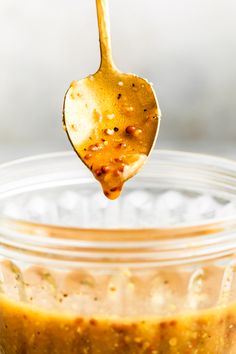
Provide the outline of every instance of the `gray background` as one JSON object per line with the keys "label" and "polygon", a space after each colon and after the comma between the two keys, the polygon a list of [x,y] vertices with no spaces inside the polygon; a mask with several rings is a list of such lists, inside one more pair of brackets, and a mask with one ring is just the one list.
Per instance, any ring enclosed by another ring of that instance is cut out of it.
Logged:
{"label": "gray background", "polygon": [[[236,104],[236,4],[234,0],[110,0],[113,51],[116,64],[121,70],[136,73],[149,79],[154,84],[163,114],[163,118],[159,138],[159,147],[176,148],[184,150],[201,151],[236,157],[236,124],[235,120]],[[64,92],[72,80],[81,78],[96,71],[99,64],[98,38],[95,7],[95,0],[0,0],[0,157],[1,161],[35,153],[67,149],[71,149],[61,126],[61,110]]]}

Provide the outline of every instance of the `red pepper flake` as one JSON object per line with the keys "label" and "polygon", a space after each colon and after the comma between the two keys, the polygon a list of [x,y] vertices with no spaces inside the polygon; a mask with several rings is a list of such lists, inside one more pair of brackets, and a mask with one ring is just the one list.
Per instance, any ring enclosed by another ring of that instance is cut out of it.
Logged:
{"label": "red pepper flake", "polygon": [[98,177],[102,175],[102,173],[101,169],[97,169],[95,172],[95,173]]}
{"label": "red pepper flake", "polygon": [[119,171],[119,169],[118,169],[114,171],[114,176],[119,177],[122,173],[123,172]]}
{"label": "red pepper flake", "polygon": [[114,127],[114,131],[117,132],[119,131],[119,128],[118,127]]}
{"label": "red pepper flake", "polygon": [[128,126],[126,129],[126,133],[129,135],[134,135],[135,133],[137,128],[134,126]]}
{"label": "red pepper flake", "polygon": [[110,166],[102,166],[101,168],[101,172],[104,174],[108,173],[110,170]]}
{"label": "red pepper flake", "polygon": [[90,145],[88,149],[92,151],[97,151],[98,149],[99,148],[95,145]]}
{"label": "red pepper flake", "polygon": [[111,188],[110,191],[113,192],[119,191],[122,189],[119,187],[113,187],[115,188]]}
{"label": "red pepper flake", "polygon": [[122,95],[121,94],[120,92],[117,97],[118,101],[120,99]]}
{"label": "red pepper flake", "polygon": [[122,156],[121,156],[117,158],[114,158],[114,161],[119,163],[120,162],[124,161],[123,160]]}
{"label": "red pepper flake", "polygon": [[107,146],[108,145],[108,141],[102,138],[101,141],[102,141],[104,146]]}
{"label": "red pepper flake", "polygon": [[93,154],[89,153],[85,155],[84,158],[85,160],[89,160],[92,156],[92,155]]}
{"label": "red pepper flake", "polygon": [[91,319],[90,322],[91,325],[96,326],[97,325],[97,321],[95,319]]}
{"label": "red pepper flake", "polygon": [[128,126],[126,129],[126,133],[129,135],[136,136],[136,137],[143,132],[142,131],[142,130],[138,128],[137,128],[134,126]]}
{"label": "red pepper flake", "polygon": [[170,321],[170,326],[176,326],[177,322],[175,320],[171,320],[173,321]]}
{"label": "red pepper flake", "polygon": [[119,167],[118,170],[119,172],[123,173],[124,171],[124,166],[123,165]]}
{"label": "red pepper flake", "polygon": [[127,146],[127,144],[125,143],[119,143],[117,146],[117,148],[126,148]]}
{"label": "red pepper flake", "polygon": [[162,322],[161,321],[160,326],[162,329],[166,328],[167,324],[166,322]]}

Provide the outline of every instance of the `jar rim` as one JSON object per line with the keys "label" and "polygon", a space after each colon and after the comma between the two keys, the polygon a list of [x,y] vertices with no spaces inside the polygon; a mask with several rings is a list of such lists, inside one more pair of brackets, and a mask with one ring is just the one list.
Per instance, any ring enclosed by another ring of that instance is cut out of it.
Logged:
{"label": "jar rim", "polygon": [[[166,238],[170,232],[174,232],[175,235],[180,233],[181,229],[184,236],[190,228],[195,234],[195,232],[199,233],[203,229],[211,229],[219,226],[225,223],[230,224],[236,220],[236,216],[225,216],[217,219],[217,222],[213,223],[206,220],[202,220],[199,222],[186,223],[184,224],[158,228],[147,228],[149,227],[141,228],[107,228],[89,228],[58,226],[49,224],[32,222],[25,220],[18,220],[11,218],[11,220],[6,218],[7,222],[11,222],[20,226],[35,228],[40,228],[45,227],[52,231],[60,229],[64,232],[70,228],[73,233],[84,234],[88,232],[121,233],[143,233],[146,229],[152,233],[156,232],[157,235],[163,232]],[[235,173],[235,185],[236,183],[236,161],[228,158],[221,157],[217,157],[213,155],[193,152],[188,152],[177,150],[163,150],[159,149],[152,152],[152,156],[156,159],[160,154],[168,156],[168,155],[191,159],[197,159],[201,162],[207,159],[209,160],[217,166],[219,164],[225,168],[233,169]],[[16,166],[25,163],[34,162],[46,159],[53,159],[56,157],[70,157],[76,154],[72,151],[63,151],[57,152],[43,154],[39,154],[14,160],[6,163],[0,164],[0,172],[6,168]]]}

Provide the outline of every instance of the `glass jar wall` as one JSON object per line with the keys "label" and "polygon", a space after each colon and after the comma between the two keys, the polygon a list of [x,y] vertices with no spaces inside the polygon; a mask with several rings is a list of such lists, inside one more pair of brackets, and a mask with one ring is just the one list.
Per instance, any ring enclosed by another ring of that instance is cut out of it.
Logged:
{"label": "glass jar wall", "polygon": [[230,161],[207,156],[175,152],[159,151],[152,158],[139,175],[128,183],[121,198],[116,201],[110,201],[105,198],[93,178],[74,154],[62,153],[31,158],[4,165],[0,168],[0,353],[9,354],[16,353],[77,354],[83,353],[100,354],[125,353],[134,354],[145,353],[149,354],[190,353],[228,354],[236,352],[236,294],[235,263],[236,237],[236,164]]}

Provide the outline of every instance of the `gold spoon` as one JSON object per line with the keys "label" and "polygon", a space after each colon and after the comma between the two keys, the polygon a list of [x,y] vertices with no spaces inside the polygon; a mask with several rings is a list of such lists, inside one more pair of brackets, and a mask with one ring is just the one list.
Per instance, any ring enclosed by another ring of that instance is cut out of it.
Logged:
{"label": "gold spoon", "polygon": [[136,174],[144,164],[154,145],[157,136],[160,120],[160,111],[155,94],[150,84],[144,79],[131,74],[123,73],[116,69],[112,59],[109,29],[108,0],[96,0],[100,40],[101,62],[99,70],[93,75],[79,81],[72,82],[65,96],[63,111],[63,123],[71,144],[80,158],[92,172],[97,180],[101,183],[104,193],[109,199],[115,199],[120,195],[124,182]]}

